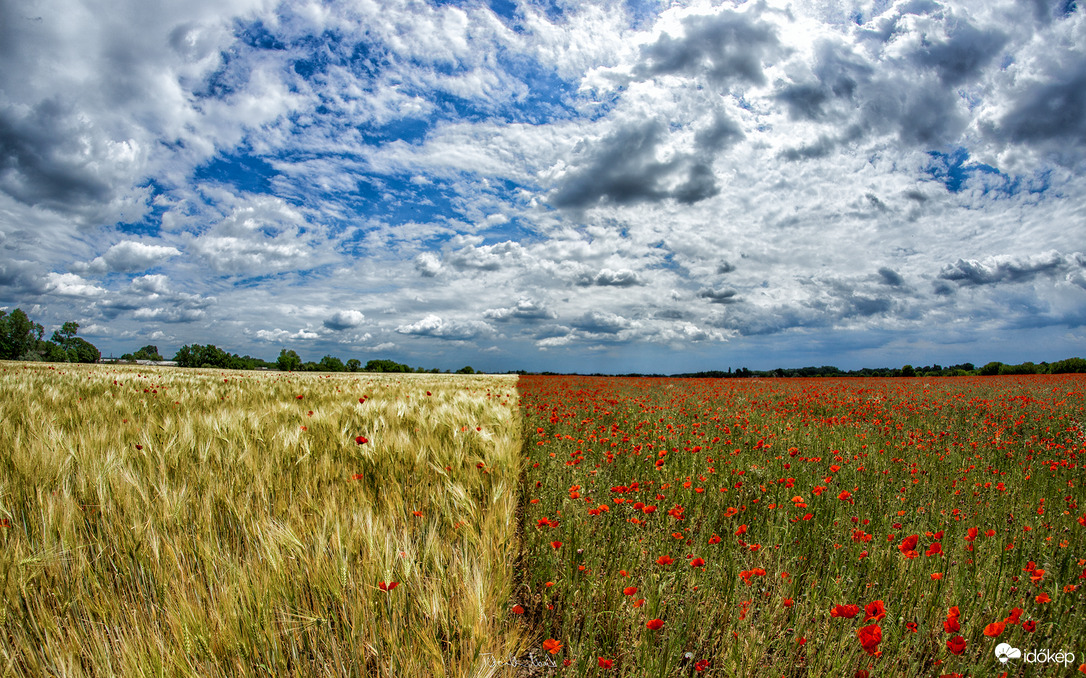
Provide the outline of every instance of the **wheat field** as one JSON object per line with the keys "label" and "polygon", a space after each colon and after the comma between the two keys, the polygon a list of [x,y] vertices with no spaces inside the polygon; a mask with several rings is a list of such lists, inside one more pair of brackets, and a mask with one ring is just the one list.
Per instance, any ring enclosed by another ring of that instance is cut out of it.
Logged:
{"label": "wheat field", "polygon": [[120,366],[79,366],[0,362],[0,627],[0,675],[125,676],[487,676],[510,670],[493,658],[523,654],[530,639],[511,613],[518,485],[523,463],[515,377],[477,376],[261,373]]}

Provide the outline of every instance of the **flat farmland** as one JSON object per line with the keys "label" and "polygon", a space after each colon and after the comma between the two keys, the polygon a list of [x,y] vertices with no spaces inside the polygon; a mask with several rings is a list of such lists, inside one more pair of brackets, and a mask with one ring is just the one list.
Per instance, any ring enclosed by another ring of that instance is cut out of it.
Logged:
{"label": "flat farmland", "polygon": [[[930,676],[1073,675],[1086,660],[1086,491],[1086,380],[1079,376],[907,379],[715,380],[284,373],[4,363],[0,365],[0,570],[0,675],[133,676]],[[1021,651],[1001,662],[995,652],[1001,643]]]}
{"label": "flat farmland", "polygon": [[[527,574],[519,591],[535,626],[564,644],[559,651],[576,665],[575,675],[673,676],[931,676],[1070,675],[1083,663],[1086,650],[1086,529],[1084,380],[1075,376],[1005,378],[785,380],[673,380],[522,377],[520,386],[529,452],[525,512]],[[1026,665],[1027,652],[1076,653],[1077,660]],[[1024,654],[1001,664],[994,651],[1003,642]]]}
{"label": "flat farmland", "polygon": [[5,363],[0,364],[0,580],[0,675],[37,676],[362,676],[480,675],[484,655],[517,655],[527,640],[507,612],[512,588],[510,546],[515,543],[515,513],[521,446],[514,377],[327,375]]}

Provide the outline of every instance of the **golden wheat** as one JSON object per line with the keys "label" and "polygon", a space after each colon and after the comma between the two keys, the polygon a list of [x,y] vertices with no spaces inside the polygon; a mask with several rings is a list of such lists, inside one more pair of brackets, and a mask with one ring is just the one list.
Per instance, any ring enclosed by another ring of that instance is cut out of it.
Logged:
{"label": "golden wheat", "polygon": [[0,673],[8,675],[120,676],[233,675],[364,676],[489,676],[499,672],[490,658],[521,654],[527,646],[524,634],[509,618],[521,448],[515,377],[424,375],[328,375],[1,363],[0,373],[0,579],[2,583]]}

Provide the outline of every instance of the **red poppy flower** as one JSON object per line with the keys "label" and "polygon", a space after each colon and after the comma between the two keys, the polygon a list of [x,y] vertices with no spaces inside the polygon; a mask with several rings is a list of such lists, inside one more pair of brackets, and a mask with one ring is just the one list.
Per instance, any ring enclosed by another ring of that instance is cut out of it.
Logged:
{"label": "red poppy flower", "polygon": [[857,629],[857,635],[863,649],[870,655],[877,656],[881,654],[878,650],[878,645],[882,639],[882,629],[877,625],[874,624]]}
{"label": "red poppy flower", "polygon": [[296,398],[298,400],[302,400],[304,396],[302,395],[297,395]]}
{"label": "red poppy flower", "polygon": [[1023,631],[1028,633],[1032,633],[1036,628],[1036,622],[1032,620],[1021,623]]}
{"label": "red poppy flower", "polygon": [[562,645],[560,642],[554,639],[548,639],[543,642],[542,646],[546,650],[551,654],[556,654],[561,651]]}
{"label": "red poppy flower", "polygon": [[650,620],[646,623],[646,627],[650,630],[658,630],[664,626],[663,620],[657,618]]}
{"label": "red poppy flower", "polygon": [[1007,618],[1004,621],[1004,623],[1009,624],[1019,624],[1020,617],[1023,612],[1022,608],[1014,607],[1011,611]]}
{"label": "red poppy flower", "polygon": [[711,546],[715,544],[720,543],[721,539],[718,535],[714,533],[710,538],[708,542]]}
{"label": "red poppy flower", "polygon": [[637,608],[639,608],[645,604],[646,600],[642,598],[632,603],[632,607]]}
{"label": "red poppy flower", "polygon": [[562,542],[560,541],[552,541],[550,545],[551,545],[553,549],[557,549],[556,550],[562,546]]}
{"label": "red poppy flower", "polygon": [[604,657],[598,657],[598,664],[599,668],[608,669],[613,668],[613,660],[602,658]]}
{"label": "red poppy flower", "polygon": [[660,557],[655,561],[660,565],[669,565],[674,563],[673,559],[669,556],[665,555]]}
{"label": "red poppy flower", "polygon": [[884,603],[882,600],[878,600],[865,605],[865,617],[862,622],[866,622],[871,620],[880,621],[886,617],[886,612],[884,607]]}
{"label": "red poppy flower", "polygon": [[986,626],[983,631],[984,635],[991,637],[998,637],[1004,630],[1005,626],[1005,622],[995,622],[987,625]]}
{"label": "red poppy flower", "polygon": [[911,551],[914,551],[918,543],[919,537],[915,534],[904,538],[899,546],[899,550],[903,553],[907,553]]}
{"label": "red poppy flower", "polygon": [[782,602],[783,606],[789,608],[791,608],[794,604],[794,603],[793,599],[789,598],[785,598]]}
{"label": "red poppy flower", "polygon": [[948,617],[944,622],[944,628],[945,632],[950,633],[954,633],[960,630],[960,624],[957,617]]}
{"label": "red poppy flower", "polygon": [[693,559],[690,563],[691,567],[697,568],[698,567],[702,567],[705,565],[705,561],[699,557]]}
{"label": "red poppy flower", "polygon": [[400,583],[395,581],[385,583],[387,582],[379,582],[378,586],[381,590],[386,592],[391,591],[396,588]]}
{"label": "red poppy flower", "polygon": [[940,542],[933,542],[924,555],[928,556],[939,555],[943,553],[942,547]]}
{"label": "red poppy flower", "polygon": [[638,588],[634,586],[630,586],[623,589],[624,595],[629,596],[634,595],[638,590]]}
{"label": "red poppy flower", "polygon": [[847,604],[845,605],[835,605],[831,610],[831,616],[838,618],[853,618],[859,613],[859,605],[853,604]]}
{"label": "red poppy flower", "polygon": [[356,444],[361,445],[368,443],[368,439],[365,437],[360,435],[355,438],[355,440]]}
{"label": "red poppy flower", "polygon": [[519,615],[524,614],[525,610],[521,605],[517,604],[511,608],[511,613]]}
{"label": "red poppy flower", "polygon": [[1037,603],[1046,603],[1051,602],[1051,599],[1047,593],[1042,593],[1034,598]]}
{"label": "red poppy flower", "polygon": [[966,648],[966,642],[964,638],[956,635],[946,641],[946,647],[952,654],[959,655],[963,654]]}

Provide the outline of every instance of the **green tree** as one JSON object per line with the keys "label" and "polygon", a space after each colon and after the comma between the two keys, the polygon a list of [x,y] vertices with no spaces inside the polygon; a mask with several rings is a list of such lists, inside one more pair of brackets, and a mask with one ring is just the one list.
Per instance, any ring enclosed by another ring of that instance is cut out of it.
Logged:
{"label": "green tree", "polygon": [[142,360],[164,361],[164,358],[160,354],[156,345],[148,345],[141,348],[132,355],[133,359]]}
{"label": "green tree", "polygon": [[101,356],[100,352],[94,345],[79,337],[74,337],[69,340],[67,348],[70,362],[89,363],[97,363]]}
{"label": "green tree", "polygon": [[916,372],[912,365],[906,363],[901,369],[900,373],[902,377],[916,377]]}
{"label": "green tree", "polygon": [[997,361],[993,361],[984,365],[978,370],[978,374],[984,376],[991,376],[999,374],[999,371],[1003,364]]}
{"label": "green tree", "polygon": [[33,323],[21,309],[17,308],[9,314],[0,310],[0,359],[14,360],[32,357],[30,354],[35,351],[41,341],[44,328],[39,324]]}
{"label": "green tree", "polygon": [[346,369],[351,372],[358,372],[361,368],[361,362],[355,358],[350,358],[346,363]]}
{"label": "green tree", "polygon": [[475,370],[470,366],[465,366],[456,371],[457,374],[475,374]]}
{"label": "green tree", "polygon": [[299,370],[302,365],[302,361],[299,355],[293,350],[282,349],[279,356],[276,361],[277,368],[282,371],[292,371]]}
{"label": "green tree", "polygon": [[334,372],[341,372],[345,370],[345,367],[342,361],[337,357],[326,355],[320,361],[319,366],[321,371]]}

